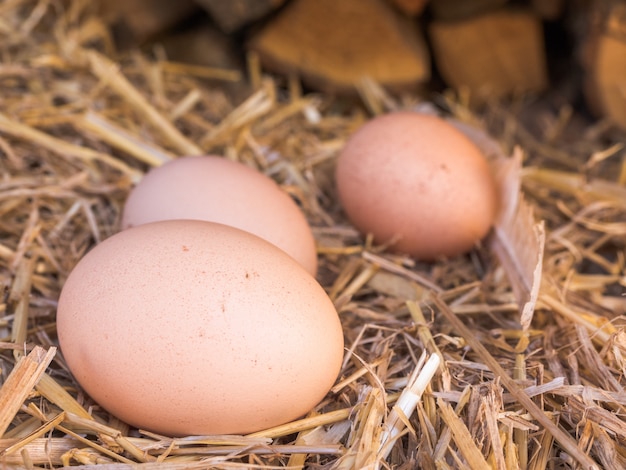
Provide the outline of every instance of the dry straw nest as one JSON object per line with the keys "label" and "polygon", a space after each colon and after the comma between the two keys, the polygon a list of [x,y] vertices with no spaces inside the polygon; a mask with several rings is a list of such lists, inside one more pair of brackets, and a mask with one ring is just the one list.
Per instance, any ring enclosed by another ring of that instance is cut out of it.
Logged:
{"label": "dry straw nest", "polygon": [[[363,239],[350,226],[337,204],[332,181],[333,162],[348,135],[373,114],[420,105],[423,96],[391,96],[365,80],[359,100],[353,102],[300,92],[296,82],[265,78],[251,60],[249,95],[237,102],[227,93],[229,81],[242,80],[238,72],[189,67],[137,53],[115,54],[110,37],[87,1],[6,0],[0,6],[0,277],[4,289],[0,307],[0,466],[14,468],[58,468],[67,465],[121,469],[167,464],[171,468],[380,468],[471,469],[626,468],[626,351],[625,314],[626,166],[623,161],[624,135],[601,123],[579,128],[568,107],[540,106],[526,101],[492,104],[471,112],[462,99],[437,96],[438,108],[472,130],[497,166],[505,209],[489,239],[467,255],[428,264],[391,254]],[[341,375],[323,403],[302,420],[247,436],[196,436],[172,438],[130,428],[95,405],[73,381],[56,346],[55,305],[65,277],[89,248],[118,230],[120,210],[131,185],[149,168],[175,156],[210,152],[246,162],[271,176],[300,201],[318,240],[321,266],[318,278],[336,304],[344,327],[347,351]],[[441,364],[428,372],[421,369],[426,357],[441,358]],[[530,109],[530,126],[516,116]],[[479,131],[487,128],[494,141]]]}

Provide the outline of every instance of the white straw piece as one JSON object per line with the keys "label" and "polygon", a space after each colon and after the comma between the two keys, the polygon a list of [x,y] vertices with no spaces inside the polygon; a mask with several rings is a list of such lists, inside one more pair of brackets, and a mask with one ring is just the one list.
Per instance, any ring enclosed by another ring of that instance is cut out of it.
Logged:
{"label": "white straw piece", "polygon": [[440,361],[438,354],[432,354],[426,363],[423,362],[424,355],[412,373],[407,384],[387,418],[381,440],[379,451],[378,465],[387,458],[393,446],[393,442],[401,433],[408,423],[408,419],[416,409],[422,395],[434,376],[439,367]]}

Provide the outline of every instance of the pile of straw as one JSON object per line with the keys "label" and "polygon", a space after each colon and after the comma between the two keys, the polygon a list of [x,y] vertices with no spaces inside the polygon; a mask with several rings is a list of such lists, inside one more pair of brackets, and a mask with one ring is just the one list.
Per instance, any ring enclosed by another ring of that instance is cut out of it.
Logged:
{"label": "pile of straw", "polygon": [[[459,97],[436,96],[438,107],[482,144],[498,172],[504,207],[490,239],[467,255],[428,264],[391,254],[359,236],[339,209],[332,179],[333,162],[349,134],[373,115],[395,109],[420,107],[424,96],[390,96],[368,80],[363,83],[359,102],[300,92],[297,82],[264,77],[251,59],[249,96],[236,103],[226,91],[228,81],[244,80],[239,72],[190,67],[137,53],[116,55],[111,37],[87,1],[5,0],[0,5],[0,274],[4,292],[0,305],[0,466],[12,468],[57,468],[68,465],[106,469],[147,468],[165,463],[171,468],[481,469],[626,468],[626,345],[625,314],[626,166],[623,161],[623,135],[600,123],[567,136],[576,123],[568,109],[535,108],[531,117],[540,133],[514,116],[530,107],[525,102],[486,106],[472,112]],[[131,428],[95,405],[70,376],[56,341],[55,310],[59,292],[70,270],[93,245],[119,230],[119,217],[127,192],[146,170],[177,156],[211,153],[247,163],[271,176],[301,203],[317,238],[321,264],[318,278],[336,304],[346,335],[346,355],[340,377],[323,402],[304,419],[249,435],[169,437]]]}

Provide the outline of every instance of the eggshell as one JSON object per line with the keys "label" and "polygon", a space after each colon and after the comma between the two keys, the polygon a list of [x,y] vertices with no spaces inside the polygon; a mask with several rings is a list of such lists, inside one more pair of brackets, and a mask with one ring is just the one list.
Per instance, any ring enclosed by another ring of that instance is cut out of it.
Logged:
{"label": "eggshell", "polygon": [[401,111],[374,118],[356,131],[348,140],[338,158],[336,170],[336,183],[340,201],[349,219],[362,233],[371,233],[377,243],[390,244],[390,249],[412,255],[418,259],[429,260],[460,254],[470,249],[488,233],[495,217],[497,206],[497,192],[495,182],[488,163],[477,147],[459,131],[439,117],[407,111]]}
{"label": "eggshell", "polygon": [[194,219],[218,222],[248,231],[278,246],[293,257],[315,276],[317,268],[317,256],[314,238],[305,216],[293,200],[269,177],[243,164],[216,156],[195,156],[178,158],[148,172],[130,193],[122,213],[122,229],[154,221],[173,219]]}
{"label": "eggshell", "polygon": [[62,290],[58,304],[57,327],[61,350],[69,368],[78,382],[95,401],[114,415],[134,426],[169,435],[247,433],[284,423],[304,415],[323,399],[338,375],[343,355],[342,328],[333,304],[317,281],[292,258],[273,245],[247,232],[222,224],[191,220],[169,220],[141,225],[118,233],[102,242],[85,255],[70,274]]}

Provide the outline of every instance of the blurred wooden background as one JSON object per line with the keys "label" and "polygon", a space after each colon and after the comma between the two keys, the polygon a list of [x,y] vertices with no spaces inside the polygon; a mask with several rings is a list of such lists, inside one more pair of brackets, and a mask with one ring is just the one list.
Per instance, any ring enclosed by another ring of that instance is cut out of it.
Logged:
{"label": "blurred wooden background", "polygon": [[309,0],[235,0],[228,2],[217,0],[101,0],[102,15],[113,30],[120,49],[137,46],[161,48],[168,60],[213,67],[245,69],[246,58],[254,57],[266,70],[301,79],[305,86],[328,93],[350,93],[363,77],[371,78],[390,90],[451,88],[467,94],[475,101],[527,93],[540,93],[556,87],[566,95],[563,99],[575,101],[578,95],[592,114],[626,128],[626,2],[622,0]]}

